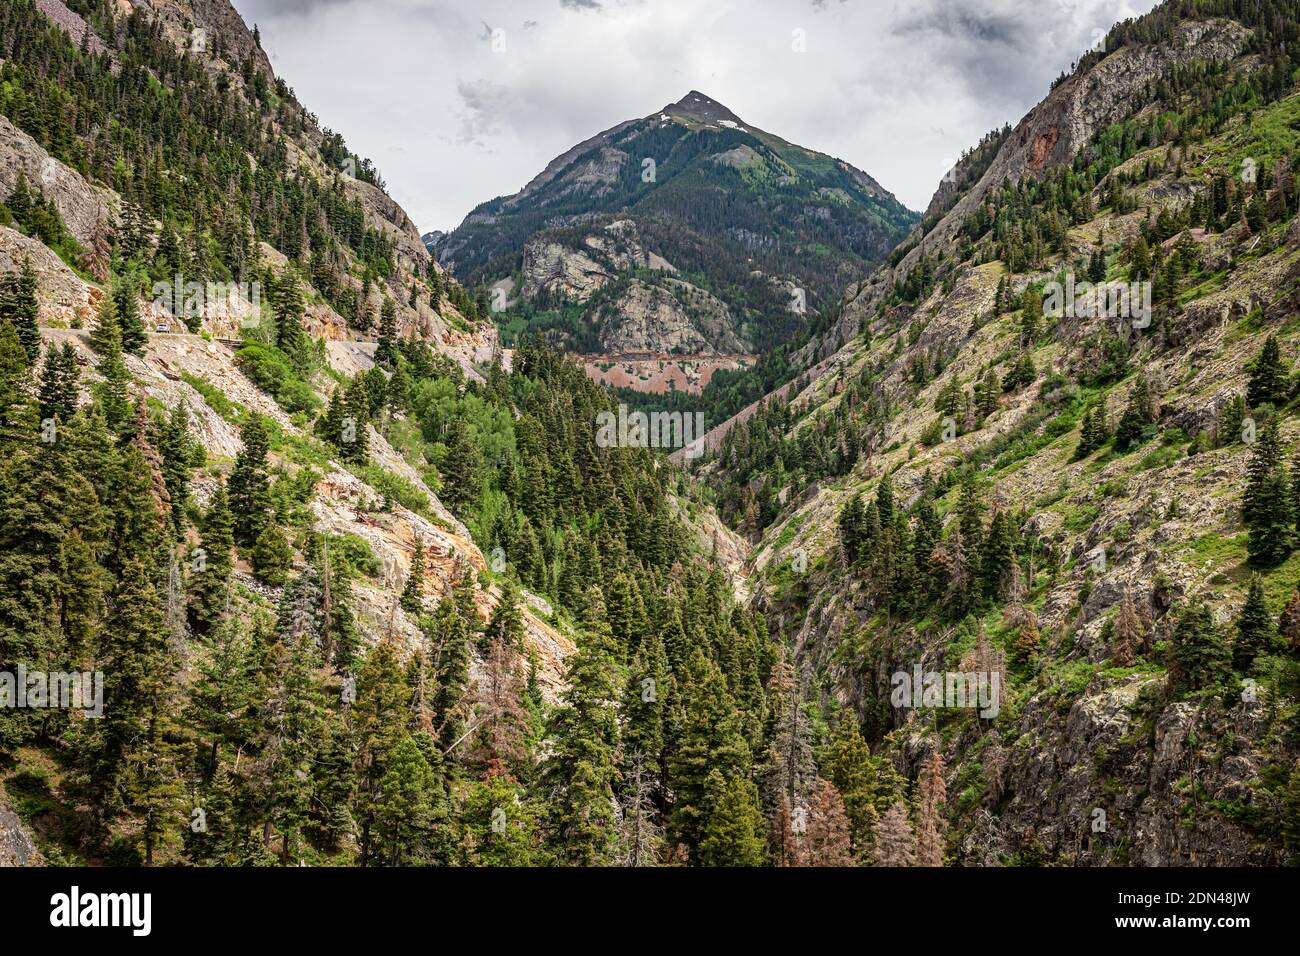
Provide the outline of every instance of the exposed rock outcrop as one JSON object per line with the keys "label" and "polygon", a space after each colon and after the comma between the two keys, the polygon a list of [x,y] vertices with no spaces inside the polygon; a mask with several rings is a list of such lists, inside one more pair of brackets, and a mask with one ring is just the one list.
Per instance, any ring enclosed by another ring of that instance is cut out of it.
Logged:
{"label": "exposed rock outcrop", "polygon": [[0,805],[0,867],[22,867],[43,865],[43,861],[29,833],[17,816],[7,807]]}

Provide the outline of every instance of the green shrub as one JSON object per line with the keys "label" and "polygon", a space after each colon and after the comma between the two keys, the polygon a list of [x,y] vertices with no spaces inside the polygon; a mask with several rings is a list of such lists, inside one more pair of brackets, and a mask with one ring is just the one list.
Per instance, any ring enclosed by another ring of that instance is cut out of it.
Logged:
{"label": "green shrub", "polygon": [[261,389],[275,398],[278,403],[290,413],[300,412],[313,415],[320,409],[320,400],[285,353],[273,346],[261,342],[249,341],[242,346],[236,355],[236,362],[243,373]]}
{"label": "green shrub", "polygon": [[376,580],[382,571],[381,563],[368,542],[354,534],[349,533],[331,537],[331,548],[353,571]]}

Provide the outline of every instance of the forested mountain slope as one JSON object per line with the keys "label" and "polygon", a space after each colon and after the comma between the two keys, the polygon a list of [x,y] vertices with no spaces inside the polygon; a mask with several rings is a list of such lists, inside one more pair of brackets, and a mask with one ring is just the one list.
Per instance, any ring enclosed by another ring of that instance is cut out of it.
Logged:
{"label": "forested mountain slope", "polygon": [[[647,450],[598,447],[592,424],[613,400],[558,354],[524,341],[507,370],[479,304],[437,266],[375,172],[300,107],[227,2],[18,3],[0,9],[0,146],[5,156],[0,225],[0,779],[6,859],[42,858],[48,863],[467,865],[677,860],[761,862],[762,822],[752,768],[762,760],[765,679],[778,654],[760,620],[737,608],[726,570],[744,557],[733,538]],[[25,674],[50,690],[71,673],[86,674],[86,699],[29,695]],[[699,764],[699,747],[722,749],[726,758]]]}
{"label": "forested mountain slope", "polygon": [[610,355],[666,354],[689,357],[765,353],[802,336],[848,281],[879,264],[917,218],[870,176],[840,160],[795,145],[752,126],[704,93],[696,91],[642,119],[626,121],[572,148],[556,159],[519,193],[482,204],[436,246],[439,259],[464,281],[494,283],[499,292],[498,321],[510,336],[531,328],[572,351]]}
{"label": "forested mountain slope", "polygon": [[[876,758],[916,780],[911,822],[932,831],[936,791],[942,795],[943,858],[959,864],[1278,864],[1300,853],[1300,664],[1296,383],[1300,302],[1300,94],[1295,3],[1174,2],[1118,27],[1015,128],[994,133],[941,188],[922,225],[879,272],[851,290],[840,322],[804,357],[809,370],[790,391],[714,437],[715,454],[702,465],[724,518],[755,541],[755,607],[793,643],[810,712],[842,702],[855,708]],[[944,695],[946,674],[999,681],[1001,698],[984,714]],[[911,695],[914,676],[938,675],[938,696]],[[890,827],[906,837],[905,816]]]}

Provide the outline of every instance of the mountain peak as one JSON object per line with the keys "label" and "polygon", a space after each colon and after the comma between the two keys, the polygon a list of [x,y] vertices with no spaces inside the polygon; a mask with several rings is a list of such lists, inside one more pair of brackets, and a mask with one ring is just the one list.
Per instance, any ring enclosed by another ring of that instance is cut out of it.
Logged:
{"label": "mountain peak", "polygon": [[691,90],[678,102],[665,107],[660,113],[700,122],[727,123],[741,125],[742,121],[724,105],[710,97],[696,90]]}

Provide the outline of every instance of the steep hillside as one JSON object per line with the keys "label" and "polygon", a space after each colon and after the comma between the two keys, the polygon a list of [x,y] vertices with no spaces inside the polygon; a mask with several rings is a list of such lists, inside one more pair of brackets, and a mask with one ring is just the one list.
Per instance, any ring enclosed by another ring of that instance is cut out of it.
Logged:
{"label": "steep hillside", "polygon": [[[756,728],[764,679],[753,663],[772,652],[728,583],[747,551],[647,449],[599,446],[592,425],[613,401],[558,354],[525,342],[508,365],[475,300],[437,265],[374,169],[304,111],[225,0],[110,3],[19,2],[0,9],[0,594],[0,854],[5,862],[245,864],[547,863],[581,850],[551,818],[552,761],[586,743],[567,730],[574,694],[595,674],[620,707],[624,683],[649,671],[669,700],[669,665],[717,669],[714,645],[729,649],[728,679],[738,686],[745,661],[747,727]],[[87,674],[87,699],[27,698],[23,675]],[[606,812],[630,753],[603,750]],[[647,829],[637,854],[659,853],[659,829]],[[612,829],[592,861],[623,852]],[[637,720],[664,719],[654,699]],[[399,792],[417,795],[416,807],[392,804]]]}
{"label": "steep hillside", "polygon": [[452,234],[438,239],[437,257],[464,281],[495,283],[499,323],[511,337],[526,328],[542,330],[572,351],[618,356],[660,353],[686,357],[764,352],[799,335],[851,277],[879,263],[916,218],[867,174],[831,157],[799,147],[749,125],[721,104],[694,90],[683,99],[643,119],[624,122],[563,153],[519,193],[482,204]]}
{"label": "steep hillside", "polygon": [[[875,754],[926,793],[946,784],[944,859],[958,864],[1192,865],[1277,864],[1300,854],[1300,650],[1295,465],[1287,466],[1299,436],[1293,363],[1300,350],[1300,189],[1295,4],[1171,3],[1117,29],[1014,128],[989,137],[940,188],[923,222],[881,270],[851,290],[838,325],[807,349],[799,381],[713,434],[703,469],[727,521],[755,540],[755,605],[793,644],[810,707],[852,704]],[[950,673],[972,694],[944,692]],[[933,672],[937,691],[910,688]]]}
{"label": "steep hillside", "polygon": [[[405,212],[384,193],[377,172],[298,104],[290,88],[274,76],[256,39],[226,0],[195,3],[167,0],[123,6],[82,1],[71,10],[58,0],[18,0],[0,12],[0,28],[6,41],[0,109],[0,193],[9,198],[20,182],[61,216],[61,225],[48,218],[21,224],[87,276],[102,282],[116,265],[147,302],[192,303],[186,318],[196,331],[201,321],[246,316],[250,303],[186,294],[191,283],[225,286],[267,286],[266,269],[280,274],[291,259],[293,280],[306,289],[310,314],[328,338],[376,337],[386,303],[393,313],[393,336],[419,335],[468,356],[494,336],[465,292],[442,276]],[[238,320],[223,331],[238,338]],[[161,283],[179,284],[175,290],[154,290]]]}

